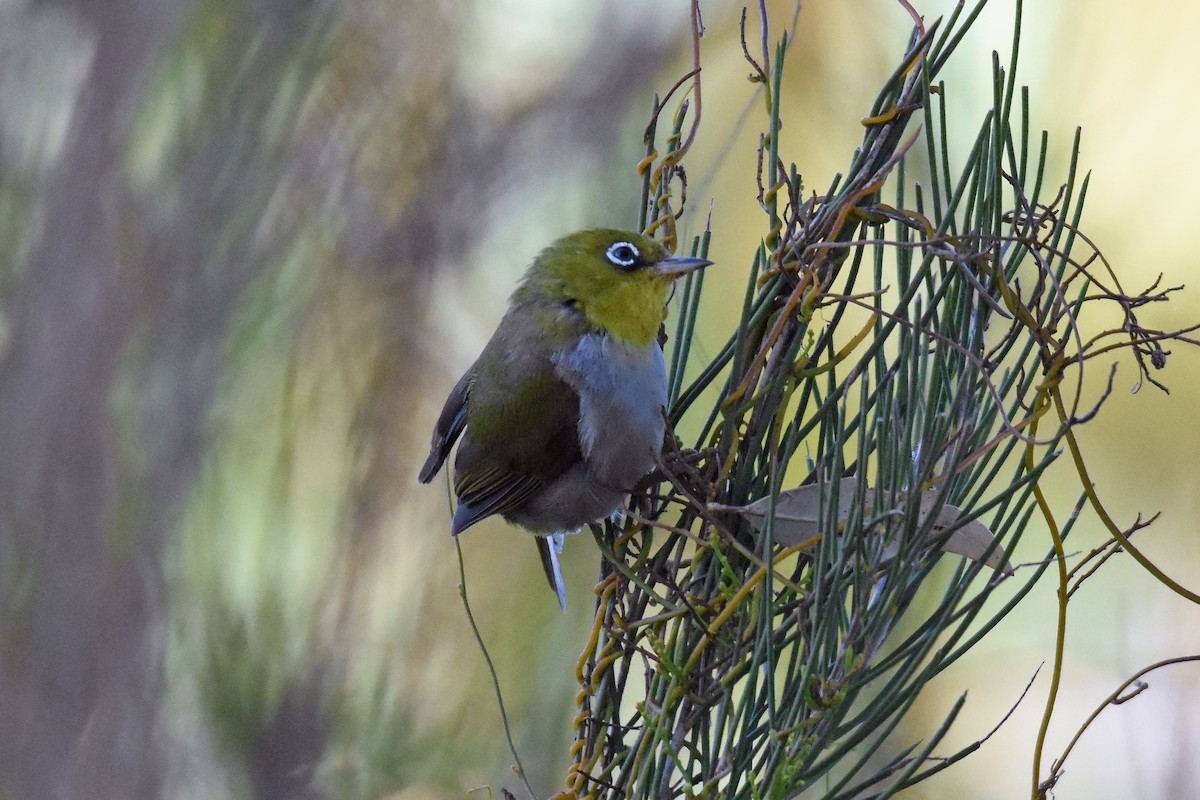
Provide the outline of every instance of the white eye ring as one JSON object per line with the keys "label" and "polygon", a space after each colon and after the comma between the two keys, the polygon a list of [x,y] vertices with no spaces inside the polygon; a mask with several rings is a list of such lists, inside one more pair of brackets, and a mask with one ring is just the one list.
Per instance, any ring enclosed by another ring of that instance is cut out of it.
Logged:
{"label": "white eye ring", "polygon": [[637,247],[631,243],[621,241],[613,244],[606,250],[606,258],[615,265],[622,267],[629,267],[635,264],[641,254]]}

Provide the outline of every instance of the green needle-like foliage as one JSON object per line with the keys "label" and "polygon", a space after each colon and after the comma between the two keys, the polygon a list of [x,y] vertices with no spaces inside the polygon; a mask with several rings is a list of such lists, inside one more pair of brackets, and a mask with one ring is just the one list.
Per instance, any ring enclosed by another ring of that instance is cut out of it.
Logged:
{"label": "green needle-like foliage", "polygon": [[[1078,228],[1087,182],[1077,171],[1078,137],[1062,184],[1047,176],[1047,137],[1030,138],[1027,92],[1014,84],[1019,21],[1009,66],[994,65],[994,99],[965,158],[950,151],[945,112],[953,97],[937,75],[983,6],[981,2],[929,27],[919,26],[864,122],[863,142],[827,191],[805,197],[799,172],[779,150],[780,102],[788,40],[781,35],[773,53],[748,58],[766,100],[760,161],[761,246],[749,255],[745,300],[737,326],[707,365],[690,356],[704,274],[690,275],[678,293],[670,355],[670,422],[695,434],[692,448],[677,438],[641,501],[622,524],[594,528],[609,571],[599,584],[594,630],[579,664],[581,687],[569,791],[585,797],[861,798],[890,796],[969,755],[981,742],[947,753],[940,747],[966,697],[947,710],[943,725],[907,742],[896,731],[927,683],[985,636],[1063,556],[1062,544],[1077,516],[1057,525],[1038,481],[1071,442],[1071,429],[1095,412],[1076,403],[1083,362],[1107,346],[1081,340],[1076,321],[1094,302],[1115,301],[1126,313],[1122,326],[1100,338],[1122,335],[1146,379],[1166,333],[1141,329],[1131,311],[1154,295],[1126,296]],[[662,104],[655,104],[644,168],[643,227],[675,237],[690,109],[683,101],[659,155]],[[976,520],[986,525],[1007,562],[1037,516],[1053,536],[1029,547],[1039,559],[1011,574],[939,551],[954,531]],[[819,484],[818,536],[785,547],[775,507],[795,486]],[[923,505],[953,506],[957,522],[941,528]],[[740,509],[766,498],[765,518],[755,525]],[[838,514],[840,493],[854,493],[849,515]],[[691,249],[707,254],[708,230]]]}

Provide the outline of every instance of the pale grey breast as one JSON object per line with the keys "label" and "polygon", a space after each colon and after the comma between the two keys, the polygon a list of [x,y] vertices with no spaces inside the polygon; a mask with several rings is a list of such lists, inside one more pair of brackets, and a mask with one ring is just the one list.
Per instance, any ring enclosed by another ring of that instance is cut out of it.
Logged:
{"label": "pale grey breast", "polygon": [[587,333],[571,348],[556,354],[554,361],[559,376],[578,393],[580,400],[579,434],[582,453],[592,475],[606,485],[628,492],[654,465],[662,447],[665,427],[663,412],[667,397],[665,359],[657,342],[643,348],[628,347],[603,334]]}

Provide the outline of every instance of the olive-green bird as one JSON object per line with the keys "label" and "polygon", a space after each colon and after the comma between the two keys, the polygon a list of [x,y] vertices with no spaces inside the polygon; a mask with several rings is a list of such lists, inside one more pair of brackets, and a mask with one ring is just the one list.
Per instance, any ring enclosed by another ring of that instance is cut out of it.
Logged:
{"label": "olive-green bird", "polygon": [[450,393],[435,428],[430,453],[418,477],[425,484],[440,470],[456,440],[462,438],[454,463],[454,490],[459,501],[450,526],[455,536],[481,520],[496,514],[535,533],[546,576],[564,609],[566,597],[558,561],[565,534],[620,511],[636,483],[654,468],[663,444],[667,378],[664,357],[656,336],[665,317],[669,288],[674,278],[712,263],[702,258],[671,257],[661,244],[635,232],[591,228],[551,243],[532,263],[510,301],[509,308],[483,352]]}

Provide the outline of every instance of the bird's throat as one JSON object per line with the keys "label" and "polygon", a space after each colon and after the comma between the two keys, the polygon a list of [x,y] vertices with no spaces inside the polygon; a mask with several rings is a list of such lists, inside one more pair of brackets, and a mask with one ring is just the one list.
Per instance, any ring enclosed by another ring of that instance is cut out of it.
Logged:
{"label": "bird's throat", "polygon": [[666,316],[666,289],[660,292],[656,291],[647,292],[631,304],[628,297],[618,296],[614,293],[603,293],[581,306],[590,326],[605,333],[623,345],[635,348],[644,348],[653,342]]}

